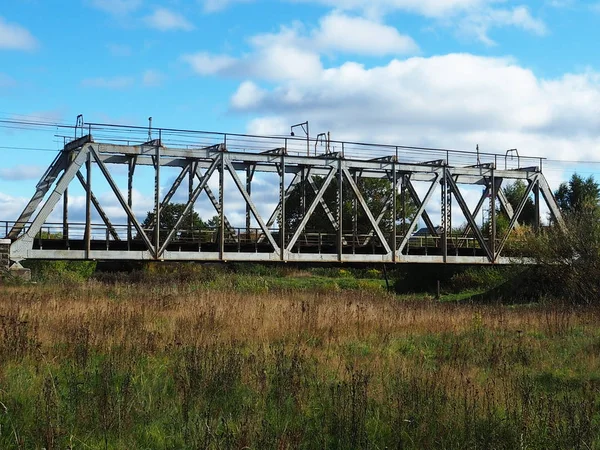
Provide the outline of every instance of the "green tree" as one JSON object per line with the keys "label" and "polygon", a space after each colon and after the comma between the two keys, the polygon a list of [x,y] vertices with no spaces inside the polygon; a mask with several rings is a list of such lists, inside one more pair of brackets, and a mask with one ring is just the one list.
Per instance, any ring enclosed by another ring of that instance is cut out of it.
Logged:
{"label": "green tree", "polygon": [[563,182],[554,194],[559,207],[564,213],[576,213],[592,209],[597,209],[600,202],[600,187],[593,177],[584,178],[575,173],[568,182]]}
{"label": "green tree", "polygon": [[[516,210],[523,199],[527,190],[527,185],[521,180],[517,180],[517,181],[503,188],[503,192],[514,211]],[[519,224],[533,226],[536,220],[536,212],[535,205],[531,197],[527,197],[524,207],[518,218]]]}
{"label": "green tree", "polygon": [[[184,212],[185,208],[185,204],[181,203],[168,203],[161,208],[160,215],[160,220],[161,240],[167,237],[169,231],[173,229]],[[191,238],[195,232],[209,227],[200,217],[197,212],[188,211],[184,216],[177,233],[176,238],[182,239]],[[149,211],[145,219],[141,225],[149,237],[151,237],[155,222],[155,211]]]}

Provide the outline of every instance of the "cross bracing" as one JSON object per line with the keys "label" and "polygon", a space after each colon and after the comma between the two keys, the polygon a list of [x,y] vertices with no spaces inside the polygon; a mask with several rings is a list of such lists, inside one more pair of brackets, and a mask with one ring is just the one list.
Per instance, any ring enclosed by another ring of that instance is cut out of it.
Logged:
{"label": "cross bracing", "polygon": [[[289,261],[398,263],[415,262],[493,264],[513,262],[528,255],[505,251],[528,198],[534,201],[536,214],[535,229],[541,227],[542,200],[553,223],[562,224],[560,212],[542,172],[542,159],[500,155],[328,141],[325,152],[312,151],[311,140],[168,130],[154,130],[91,124],[79,130],[80,138],[69,140],[37,184],[35,192],[17,220],[4,223],[6,237],[12,240],[10,254],[11,260],[48,259],[224,261]],[[139,166],[153,171],[153,220],[145,224],[135,213],[133,184]],[[266,216],[252,189],[258,178],[266,174],[278,179],[278,205]],[[203,195],[214,208],[216,224],[193,230],[185,220]],[[126,220],[119,222],[110,218],[93,189],[98,178],[111,189]],[[86,197],[85,221],[70,221],[67,199],[71,182],[83,187]],[[166,228],[161,226],[161,211],[187,183],[184,214]],[[502,184],[521,179],[528,188],[518,205],[511,205],[502,192]],[[233,195],[244,205],[246,221],[237,228],[227,217]],[[365,180],[379,180],[385,191],[376,205],[365,189]],[[480,196],[473,209],[465,196],[469,187],[478,186]],[[497,207],[510,221],[501,235],[497,230]],[[465,226],[458,230],[453,228],[453,210],[463,214]],[[62,203],[62,223],[50,223],[49,216]],[[126,168],[127,184],[119,183],[114,167]],[[164,170],[178,170],[178,175],[165,186]],[[477,220],[487,204],[489,216],[484,226]],[[300,202],[291,204],[292,196],[300,196]],[[94,209],[100,222],[91,221]],[[323,218],[315,229],[315,216]],[[439,217],[439,226],[435,225],[433,217]],[[417,230],[422,222],[426,231]]]}

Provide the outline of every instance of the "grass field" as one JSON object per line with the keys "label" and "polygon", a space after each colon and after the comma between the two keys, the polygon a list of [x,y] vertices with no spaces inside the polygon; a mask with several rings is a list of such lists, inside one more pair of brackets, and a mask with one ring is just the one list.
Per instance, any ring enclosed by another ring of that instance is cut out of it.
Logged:
{"label": "grass field", "polygon": [[388,294],[376,279],[339,282],[340,278],[292,276],[284,282],[246,273],[194,282],[91,281],[82,283],[0,286],[0,448],[94,449],[119,448],[305,449],[466,448],[549,449],[600,448],[600,307],[573,308],[556,305],[475,305]]}

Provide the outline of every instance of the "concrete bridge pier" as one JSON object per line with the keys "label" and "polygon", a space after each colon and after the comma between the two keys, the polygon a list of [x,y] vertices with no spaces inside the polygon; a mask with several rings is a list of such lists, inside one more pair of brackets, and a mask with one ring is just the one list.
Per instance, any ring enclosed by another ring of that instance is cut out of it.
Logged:
{"label": "concrete bridge pier", "polygon": [[0,277],[7,275],[21,279],[27,281],[31,280],[31,270],[23,267],[18,263],[14,263],[11,265],[10,257],[10,253],[11,239],[0,239]]}

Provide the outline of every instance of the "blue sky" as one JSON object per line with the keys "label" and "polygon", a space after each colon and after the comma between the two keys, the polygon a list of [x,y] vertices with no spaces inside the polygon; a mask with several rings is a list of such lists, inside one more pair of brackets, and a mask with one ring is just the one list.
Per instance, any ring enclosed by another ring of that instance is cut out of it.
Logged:
{"label": "blue sky", "polygon": [[[264,134],[287,134],[290,124],[308,120],[315,132],[332,131],[332,138],[469,149],[478,144],[486,151],[500,152],[515,147],[523,154],[544,156],[554,160],[599,160],[600,102],[600,57],[595,46],[600,40],[600,2],[581,2],[574,0],[540,0],[531,2],[494,0],[310,0],[271,1],[249,0],[72,0],[68,2],[53,0],[10,0],[0,5],[0,119],[39,119],[72,124],[79,113],[89,122],[112,122],[144,126],[152,115],[155,126]],[[29,130],[0,128],[0,219],[12,219],[31,193],[36,179],[55,155],[50,150],[61,147],[54,130],[44,133]],[[600,171],[599,165],[549,162],[547,176],[554,187],[576,170],[586,175]],[[143,184],[140,188],[140,214],[152,204]],[[76,192],[72,201],[76,212],[82,203]]]}

